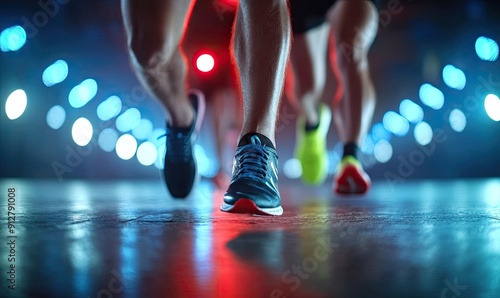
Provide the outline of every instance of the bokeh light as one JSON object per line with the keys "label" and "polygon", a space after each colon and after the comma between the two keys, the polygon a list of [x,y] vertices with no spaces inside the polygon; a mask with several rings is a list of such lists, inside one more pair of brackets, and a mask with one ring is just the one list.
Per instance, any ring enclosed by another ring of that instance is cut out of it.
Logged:
{"label": "bokeh light", "polygon": [[361,147],[361,151],[366,154],[373,154],[373,153],[375,142],[371,134],[367,134],[363,142]]}
{"label": "bokeh light", "polygon": [[424,115],[424,111],[423,110],[419,105],[412,101],[408,99],[404,99],[400,104],[399,108],[400,114],[412,123],[418,123],[423,120]]}
{"label": "bokeh light", "polygon": [[499,51],[499,47],[496,41],[493,40],[484,36],[482,36],[477,39],[475,43],[475,47],[476,53],[480,59],[487,61],[495,61],[498,59]]}
{"label": "bokeh light", "polygon": [[193,148],[193,149],[197,163],[197,167],[199,172],[201,176],[206,177],[212,177],[216,174],[218,167],[217,163],[210,159],[208,157],[203,147],[199,144],[195,144]]}
{"label": "bokeh light", "polygon": [[107,121],[117,116],[121,111],[122,107],[122,103],[121,99],[117,96],[113,95],[108,98],[99,104],[97,108],[97,116],[103,121]]}
{"label": "bokeh light", "polygon": [[371,135],[373,139],[374,143],[378,142],[379,140],[384,139],[388,141],[390,141],[391,137],[391,133],[384,127],[383,123],[379,123],[381,122],[374,124],[371,129]]}
{"label": "bokeh light", "polygon": [[393,149],[391,144],[387,141],[382,139],[375,144],[374,149],[374,156],[377,161],[381,163],[385,163],[389,161],[392,157],[393,153]]}
{"label": "bokeh light", "polygon": [[93,134],[93,129],[92,125],[89,120],[83,117],[81,117],[76,120],[73,125],[72,130],[72,137],[75,143],[80,146],[85,146],[91,141]]}
{"label": "bokeh light", "polygon": [[414,136],[417,143],[423,146],[428,145],[431,141],[433,137],[433,131],[431,127],[428,123],[424,122],[420,122],[415,126],[414,131]]}
{"label": "bokeh light", "polygon": [[151,135],[153,131],[153,125],[151,121],[147,119],[141,119],[138,125],[134,128],[133,127],[132,133],[135,138],[139,140],[143,140],[148,139]]}
{"label": "bokeh light", "polygon": [[66,79],[68,75],[69,71],[68,64],[63,60],[58,60],[52,64],[45,69],[42,74],[42,80],[45,86],[50,87],[59,83],[60,83]]}
{"label": "bokeh light", "polygon": [[467,122],[465,114],[459,109],[453,109],[450,113],[449,118],[449,122],[452,129],[458,132],[462,132],[465,129]]}
{"label": "bokeh light", "polygon": [[302,170],[301,165],[299,160],[294,158],[291,158],[284,162],[283,167],[283,171],[285,176],[290,179],[297,179],[301,177],[302,175]]}
{"label": "bokeh light", "polygon": [[97,93],[98,88],[96,80],[91,79],[87,79],[78,85],[72,88],[70,92],[68,97],[69,103],[72,107],[76,108],[80,108],[86,105],[89,101],[93,99]]}
{"label": "bokeh light", "polygon": [[154,164],[156,160],[158,155],[157,148],[152,142],[144,142],[138,147],[137,152],[137,158],[140,163],[145,166],[149,166]]}
{"label": "bokeh light", "polygon": [[164,168],[164,161],[166,150],[166,145],[164,141],[162,145],[157,145],[157,158],[154,164],[155,167],[161,170],[165,169]]}
{"label": "bokeh light", "polygon": [[500,99],[494,94],[488,94],[485,98],[484,102],[484,106],[487,114],[492,120],[496,121],[500,121]]}
{"label": "bokeh light", "polygon": [[196,66],[199,71],[204,72],[208,72],[210,71],[214,68],[215,62],[214,58],[211,55],[207,54],[201,54],[196,60]]}
{"label": "bokeh light", "polygon": [[116,119],[116,123],[115,123],[118,130],[122,132],[127,132],[133,129],[139,125],[141,120],[141,114],[139,110],[135,108],[129,108],[124,112]]}
{"label": "bokeh light", "polygon": [[442,108],[444,104],[444,95],[439,89],[435,87],[430,84],[426,83],[421,86],[419,92],[419,96],[421,101],[426,105],[432,108],[433,109],[438,110]]}
{"label": "bokeh light", "polygon": [[451,88],[458,90],[463,90],[466,85],[466,77],[463,71],[458,68],[452,65],[446,65],[443,69],[442,75],[444,80],[445,84]]}
{"label": "bokeh light", "polygon": [[66,113],[65,109],[61,106],[59,105],[55,105],[47,112],[46,119],[47,125],[51,128],[55,130],[59,129],[64,123],[66,118]]}
{"label": "bokeh light", "polygon": [[128,160],[132,158],[135,154],[137,149],[137,142],[135,138],[131,135],[129,134],[124,134],[118,138],[115,148],[118,157],[124,160]]}
{"label": "bokeh light", "polygon": [[107,128],[103,130],[102,130],[98,138],[98,144],[101,149],[106,152],[111,152],[115,149],[116,143],[118,139],[118,134],[116,130],[111,128]]}
{"label": "bokeh light", "polygon": [[397,113],[392,111],[389,111],[384,114],[383,120],[383,124],[386,130],[398,136],[405,136],[408,132],[410,127],[409,123],[406,118],[403,117]]}
{"label": "bokeh light", "polygon": [[25,45],[27,36],[26,32],[22,26],[17,25],[4,29],[0,34],[0,50],[3,52],[13,51],[17,51]]}
{"label": "bokeh light", "polygon": [[27,96],[24,90],[20,89],[16,89],[18,90],[13,91],[8,97],[5,104],[5,111],[7,116],[10,120],[14,120],[20,117],[24,112],[27,106]]}

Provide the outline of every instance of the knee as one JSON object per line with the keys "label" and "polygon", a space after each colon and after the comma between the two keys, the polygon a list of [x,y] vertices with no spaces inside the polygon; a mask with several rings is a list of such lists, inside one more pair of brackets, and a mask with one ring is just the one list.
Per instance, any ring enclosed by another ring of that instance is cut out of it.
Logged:
{"label": "knee", "polygon": [[132,63],[136,67],[145,70],[149,70],[154,69],[159,66],[167,64],[172,56],[174,52],[175,48],[162,40],[150,38],[151,39],[146,39],[132,38],[129,43],[128,47]]}
{"label": "knee", "polygon": [[362,39],[362,37],[356,34],[338,34],[335,38],[336,43],[335,45],[337,52],[337,60],[339,68],[344,69],[354,67],[361,67],[366,62],[368,49],[365,42]]}

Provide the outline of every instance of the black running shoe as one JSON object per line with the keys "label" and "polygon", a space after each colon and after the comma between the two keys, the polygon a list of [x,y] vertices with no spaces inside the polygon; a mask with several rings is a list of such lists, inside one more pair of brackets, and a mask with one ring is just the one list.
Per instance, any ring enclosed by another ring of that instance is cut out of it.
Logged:
{"label": "black running shoe", "polygon": [[232,179],[230,184],[224,197],[224,201],[220,209],[225,212],[257,214],[262,215],[281,215],[283,212],[278,186],[278,175],[277,171],[278,157],[275,149],[262,144],[258,136],[255,135],[251,137],[251,143],[238,148],[236,152]]}
{"label": "black running shoe", "polygon": [[195,182],[199,179],[199,175],[197,171],[196,162],[193,149],[197,137],[201,127],[205,111],[205,100],[203,95],[200,91],[194,90],[190,90],[189,94],[189,98],[195,110],[195,117],[191,126],[186,128],[181,128],[171,127],[167,122],[166,135],[166,151],[164,163],[164,176],[167,187],[173,198],[184,198],[188,196],[192,189]]}

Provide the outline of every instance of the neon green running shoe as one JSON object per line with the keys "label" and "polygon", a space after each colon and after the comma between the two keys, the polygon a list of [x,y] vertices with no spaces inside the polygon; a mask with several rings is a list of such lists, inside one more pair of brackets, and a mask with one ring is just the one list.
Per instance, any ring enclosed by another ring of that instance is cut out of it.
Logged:
{"label": "neon green running shoe", "polygon": [[296,136],[295,157],[300,161],[302,169],[302,179],[304,183],[316,185],[323,183],[327,176],[328,172],[327,134],[329,129],[332,117],[332,113],[328,106],[324,104],[320,104],[319,109],[319,126],[316,130],[307,131],[305,130],[306,124],[304,117],[299,117],[297,120]]}

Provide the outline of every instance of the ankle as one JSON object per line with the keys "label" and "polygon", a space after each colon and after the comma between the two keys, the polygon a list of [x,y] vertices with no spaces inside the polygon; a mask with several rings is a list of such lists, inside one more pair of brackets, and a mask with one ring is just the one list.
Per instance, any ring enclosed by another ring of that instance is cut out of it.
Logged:
{"label": "ankle", "polygon": [[188,105],[185,107],[177,110],[171,113],[171,115],[169,123],[172,127],[181,128],[186,128],[191,127],[193,123],[195,120],[195,112],[192,106]]}
{"label": "ankle", "polygon": [[350,156],[356,159],[358,159],[358,156],[360,149],[357,144],[356,142],[348,142],[344,144],[343,157],[344,158]]}

